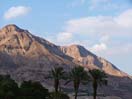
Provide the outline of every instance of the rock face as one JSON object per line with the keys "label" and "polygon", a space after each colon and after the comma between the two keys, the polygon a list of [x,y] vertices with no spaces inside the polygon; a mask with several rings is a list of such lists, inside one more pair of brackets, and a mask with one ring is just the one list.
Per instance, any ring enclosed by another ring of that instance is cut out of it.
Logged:
{"label": "rock face", "polygon": [[[90,69],[94,69],[96,68],[104,70],[109,76],[109,83],[107,88],[103,88],[102,90],[103,90],[105,94],[114,95],[122,97],[122,99],[131,99],[132,95],[131,96],[132,88],[132,81],[128,76],[127,74],[121,71],[115,66],[111,63],[104,59],[95,55],[87,50],[83,47],[79,45],[63,46],[58,46],[46,40],[39,37],[33,35],[29,32],[16,26],[16,25],[11,24],[4,27],[0,30],[0,73],[3,74],[10,74],[14,80],[15,79],[18,83],[24,80],[36,80],[41,82],[42,84],[50,86],[51,82],[47,80],[45,80],[45,76],[49,70],[55,66],[63,66],[64,69],[68,71],[73,67],[76,65],[80,65],[85,67],[86,68]],[[125,92],[126,94],[123,93]]]}
{"label": "rock face", "polygon": [[[6,26],[0,30],[0,70],[5,72],[2,73],[6,73],[8,72],[12,74],[10,75],[14,75],[16,76],[12,76],[17,80],[20,81],[24,79],[30,79],[37,80],[35,79],[41,80],[41,76],[43,77],[44,73],[45,73],[55,66],[58,65],[63,65],[64,68],[68,70],[69,69],[75,65],[70,61],[69,61],[71,58],[67,56],[59,50],[59,46],[57,46],[45,40],[38,37],[34,36],[31,34],[26,30],[21,29],[15,25],[8,25]],[[40,74],[42,75],[39,75],[40,77],[35,77],[39,74]],[[66,59],[68,58],[69,60]]]}
{"label": "rock face", "polygon": [[61,47],[62,52],[67,55],[73,58],[73,62],[76,63],[80,64],[81,65],[90,69],[94,69],[96,68],[104,70],[107,74],[115,76],[119,76],[122,77],[127,76],[127,74],[121,71],[115,66],[111,63],[104,59],[95,55],[89,51],[84,48],[83,46],[77,45],[72,45],[70,46],[65,46]]}

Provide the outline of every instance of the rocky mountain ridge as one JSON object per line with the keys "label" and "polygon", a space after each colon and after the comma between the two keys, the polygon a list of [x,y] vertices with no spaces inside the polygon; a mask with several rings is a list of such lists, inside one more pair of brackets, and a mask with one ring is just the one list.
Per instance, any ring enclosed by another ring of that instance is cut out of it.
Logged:
{"label": "rocky mountain ridge", "polygon": [[72,45],[70,46],[65,46],[61,47],[62,52],[67,55],[73,58],[73,62],[77,63],[87,68],[92,69],[96,69],[94,68],[100,69],[104,71],[108,74],[110,75],[121,76],[128,76],[127,74],[121,71],[115,66],[114,65],[103,58],[97,56],[86,49],[82,46],[80,45]]}
{"label": "rocky mountain ridge", "polygon": [[[126,91],[129,97],[126,99],[131,99],[129,94],[132,90],[132,85],[131,87],[132,82],[126,73],[123,72],[111,63],[104,59],[100,57],[99,57],[87,50],[83,47],[79,45],[63,46],[58,46],[42,38],[32,35],[29,31],[22,29],[17,26],[13,24],[10,24],[0,29],[0,74],[10,74],[14,80],[15,79],[18,83],[24,80],[35,80],[40,81],[44,85],[48,85],[52,84],[51,81],[45,80],[45,76],[49,70],[55,66],[63,66],[64,69],[68,71],[72,68],[77,65],[79,65],[83,66],[88,69],[92,69],[97,68],[103,70],[110,76],[109,79],[110,80],[109,87],[103,90],[103,91],[108,90],[111,92],[113,91],[114,92],[110,94],[120,96],[119,93],[115,93],[117,89],[121,94],[123,89],[124,90]],[[106,92],[107,95],[107,91]]]}

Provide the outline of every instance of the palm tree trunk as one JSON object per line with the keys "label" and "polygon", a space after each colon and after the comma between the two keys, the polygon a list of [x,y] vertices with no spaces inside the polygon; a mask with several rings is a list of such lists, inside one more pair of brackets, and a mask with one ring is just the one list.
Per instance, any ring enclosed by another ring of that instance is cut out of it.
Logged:
{"label": "palm tree trunk", "polygon": [[54,84],[55,91],[57,94],[59,85],[59,80],[55,79]]}
{"label": "palm tree trunk", "polygon": [[74,86],[75,94],[75,99],[77,99],[78,91],[80,82],[78,81],[79,82],[74,82]]}
{"label": "palm tree trunk", "polygon": [[77,95],[78,91],[76,89],[75,94],[75,99],[77,99]]}
{"label": "palm tree trunk", "polygon": [[94,89],[93,95],[93,99],[96,99],[97,93],[97,81],[94,81],[93,84],[93,91]]}

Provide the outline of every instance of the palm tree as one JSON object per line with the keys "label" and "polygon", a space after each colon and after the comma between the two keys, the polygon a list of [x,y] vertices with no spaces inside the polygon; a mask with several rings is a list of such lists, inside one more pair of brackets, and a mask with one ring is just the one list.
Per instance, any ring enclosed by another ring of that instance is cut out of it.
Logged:
{"label": "palm tree", "polygon": [[50,78],[54,79],[54,87],[56,94],[58,91],[61,78],[62,79],[64,79],[64,73],[65,73],[62,67],[54,67],[50,72],[50,74],[48,78]]}
{"label": "palm tree", "polygon": [[67,84],[72,81],[74,86],[75,98],[76,99],[77,99],[78,92],[80,84],[86,81],[87,81],[88,77],[88,73],[85,71],[83,67],[79,66],[74,68],[69,72],[69,78],[68,76],[69,80],[64,84]]}
{"label": "palm tree", "polygon": [[107,78],[106,80],[107,77],[105,73],[104,72],[97,69],[92,69],[94,70],[90,70],[89,72],[91,75],[93,88],[93,98],[96,99],[97,91],[98,85],[107,85]]}

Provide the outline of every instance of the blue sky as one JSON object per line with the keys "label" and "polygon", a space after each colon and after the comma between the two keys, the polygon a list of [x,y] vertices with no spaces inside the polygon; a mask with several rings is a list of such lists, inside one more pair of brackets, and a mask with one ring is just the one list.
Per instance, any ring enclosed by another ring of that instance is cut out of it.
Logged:
{"label": "blue sky", "polygon": [[99,56],[103,57],[107,59],[114,64],[119,68],[124,71],[130,74],[132,74],[132,22],[132,0],[1,0],[0,5],[0,27],[3,27],[4,25],[11,24],[15,24],[22,28],[27,29],[32,33],[39,36],[44,38],[58,45],[80,44],[86,47],[86,48]]}

